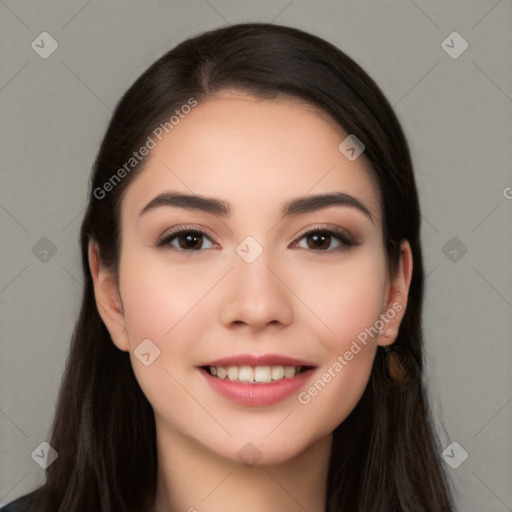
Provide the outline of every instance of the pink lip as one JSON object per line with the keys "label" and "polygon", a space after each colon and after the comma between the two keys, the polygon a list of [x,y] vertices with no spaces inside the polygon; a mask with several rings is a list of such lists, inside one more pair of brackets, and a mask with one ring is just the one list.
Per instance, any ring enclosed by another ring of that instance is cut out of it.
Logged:
{"label": "pink lip", "polygon": [[242,365],[254,367],[259,366],[291,366],[314,367],[315,365],[305,361],[276,354],[240,354],[219,359],[206,363],[200,366],[214,366],[218,367],[237,366],[242,366]]}
{"label": "pink lip", "polygon": [[280,380],[268,383],[256,383],[252,384],[226,380],[210,375],[204,368],[200,368],[200,373],[214,390],[223,396],[241,405],[252,406],[265,406],[274,404],[284,400],[293,394],[298,392],[301,387],[303,387],[313,374],[313,370],[308,370],[291,378],[284,378]]}

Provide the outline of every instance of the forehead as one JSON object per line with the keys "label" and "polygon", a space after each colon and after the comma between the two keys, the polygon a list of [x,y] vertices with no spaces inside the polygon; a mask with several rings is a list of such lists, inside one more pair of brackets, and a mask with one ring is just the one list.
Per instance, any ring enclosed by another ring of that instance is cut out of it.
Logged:
{"label": "forehead", "polygon": [[380,210],[378,192],[369,173],[369,165],[363,155],[353,161],[348,160],[337,147],[348,135],[329,115],[316,107],[291,97],[261,100],[248,93],[235,91],[226,91],[198,104],[159,140],[146,158],[144,165],[128,189],[122,204],[123,218],[135,215],[147,202],[160,193],[172,190],[224,198],[234,205],[233,210],[259,205],[268,207],[275,203],[276,210],[286,200],[300,196],[336,191],[348,193],[364,200],[376,220],[380,223]]}

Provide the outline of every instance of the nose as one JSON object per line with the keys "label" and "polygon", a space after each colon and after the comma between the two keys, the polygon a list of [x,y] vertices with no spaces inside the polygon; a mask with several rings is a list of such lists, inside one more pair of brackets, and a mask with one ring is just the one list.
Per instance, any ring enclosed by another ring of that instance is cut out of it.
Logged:
{"label": "nose", "polygon": [[270,253],[264,251],[255,261],[248,263],[236,253],[233,258],[233,268],[223,284],[223,292],[219,314],[221,323],[227,327],[238,326],[255,332],[260,331],[270,325],[280,329],[293,322],[293,292],[287,284],[287,272],[283,265],[279,264],[275,257],[270,258]]}

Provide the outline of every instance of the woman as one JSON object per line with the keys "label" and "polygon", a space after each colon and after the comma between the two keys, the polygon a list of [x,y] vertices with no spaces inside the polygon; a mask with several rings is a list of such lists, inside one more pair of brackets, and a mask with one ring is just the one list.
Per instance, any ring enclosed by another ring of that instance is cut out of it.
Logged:
{"label": "woman", "polygon": [[20,511],[250,511],[453,511],[453,505],[423,385],[422,324],[423,275],[418,198],[408,146],[399,122],[376,83],[348,56],[324,40],[293,28],[261,23],[247,23],[214,30],[185,41],[154,63],[128,90],[116,108],[93,168],[88,207],[81,229],[81,247],[85,281],[83,302],[58,400],[50,444],[58,456],[47,468],[47,484],[4,508],[7,512]]}

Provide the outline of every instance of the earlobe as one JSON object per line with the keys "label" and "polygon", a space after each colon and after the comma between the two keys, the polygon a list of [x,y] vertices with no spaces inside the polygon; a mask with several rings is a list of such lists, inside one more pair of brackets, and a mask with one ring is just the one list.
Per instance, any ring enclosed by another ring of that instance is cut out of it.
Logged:
{"label": "earlobe", "polygon": [[89,243],[88,252],[89,266],[94,288],[95,299],[98,311],[111,336],[113,342],[121,351],[129,351],[129,340],[127,334],[121,299],[115,277],[112,272],[105,268],[101,261],[98,245],[92,239]]}
{"label": "earlobe", "polygon": [[381,314],[384,318],[385,324],[378,337],[377,344],[381,346],[387,346],[393,344],[397,337],[400,325],[406,310],[413,266],[412,250],[408,241],[404,239],[401,244],[399,268],[395,277],[388,287],[387,299],[383,310]]}

